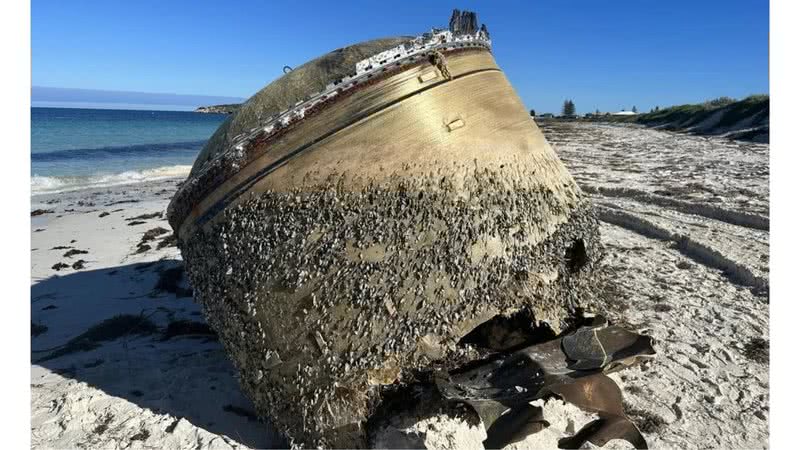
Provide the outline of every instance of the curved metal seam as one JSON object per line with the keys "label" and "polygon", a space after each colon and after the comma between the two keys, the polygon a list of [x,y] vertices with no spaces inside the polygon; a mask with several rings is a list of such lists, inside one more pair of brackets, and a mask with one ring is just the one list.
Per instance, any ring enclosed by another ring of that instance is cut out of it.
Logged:
{"label": "curved metal seam", "polygon": [[386,104],[368,110],[357,116],[351,121],[297,148],[254,174],[234,188],[199,217],[195,221],[194,226],[201,227],[222,210],[230,203],[252,187],[256,183],[306,150],[322,141],[370,116],[401,102],[411,97],[434,88],[446,82],[485,72],[502,72],[497,67],[470,71],[431,85],[398,98]]}

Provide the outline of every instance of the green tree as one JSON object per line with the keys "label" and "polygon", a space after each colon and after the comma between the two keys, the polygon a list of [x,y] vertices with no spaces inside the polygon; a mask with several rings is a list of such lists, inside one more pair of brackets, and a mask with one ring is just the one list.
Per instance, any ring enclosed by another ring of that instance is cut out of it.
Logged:
{"label": "green tree", "polygon": [[632,109],[633,114],[634,113],[637,113],[638,111],[636,106],[634,105]]}
{"label": "green tree", "polygon": [[566,101],[565,99],[562,109],[562,115],[565,116],[571,116],[575,115],[576,111],[574,103],[571,99],[567,99]]}
{"label": "green tree", "polygon": [[536,115],[535,110],[533,109],[530,110],[530,115],[531,117],[535,117]]}

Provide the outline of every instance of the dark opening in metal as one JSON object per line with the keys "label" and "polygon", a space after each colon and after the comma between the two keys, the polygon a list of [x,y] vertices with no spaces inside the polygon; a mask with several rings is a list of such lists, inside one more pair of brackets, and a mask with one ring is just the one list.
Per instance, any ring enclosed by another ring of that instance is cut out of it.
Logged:
{"label": "dark opening in metal", "polygon": [[583,239],[577,239],[567,248],[565,257],[566,259],[567,267],[571,273],[577,273],[581,268],[587,264],[588,260],[585,244]]}
{"label": "dark opening in metal", "polygon": [[531,311],[524,309],[509,316],[497,315],[491,319],[479,325],[459,340],[459,345],[465,345],[469,344],[479,348],[488,349],[498,351],[504,351],[548,341],[556,336],[550,325],[543,321],[537,324]]}

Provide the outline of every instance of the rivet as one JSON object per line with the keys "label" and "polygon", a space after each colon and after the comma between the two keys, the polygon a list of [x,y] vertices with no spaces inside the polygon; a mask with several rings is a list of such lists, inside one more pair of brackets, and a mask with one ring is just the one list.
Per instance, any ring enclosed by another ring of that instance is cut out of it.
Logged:
{"label": "rivet", "polygon": [[447,124],[448,131],[452,132],[453,131],[457,129],[461,128],[465,126],[465,122],[461,119],[457,119]]}
{"label": "rivet", "polygon": [[434,71],[424,73],[418,77],[420,83],[424,83],[432,80],[438,78],[438,73]]}

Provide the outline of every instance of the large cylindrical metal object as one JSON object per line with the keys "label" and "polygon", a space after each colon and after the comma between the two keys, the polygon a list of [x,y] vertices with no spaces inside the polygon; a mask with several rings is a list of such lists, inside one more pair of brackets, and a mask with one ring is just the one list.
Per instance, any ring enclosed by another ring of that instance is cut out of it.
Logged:
{"label": "large cylindrical metal object", "polygon": [[340,50],[295,69],[249,100],[214,136],[170,206],[169,217],[178,239],[196,295],[242,376],[241,383],[260,411],[296,442],[304,445],[365,446],[363,424],[380,401],[380,386],[402,381],[409,371],[458,361],[458,340],[489,318],[526,309],[557,330],[591,287],[598,246],[597,222],[578,187],[540,132],[487,48],[476,46],[441,48],[374,74],[363,84],[344,90],[280,129],[252,130],[267,117],[309,95],[308,78],[324,86],[352,61],[407,41],[403,38],[369,42]]}

